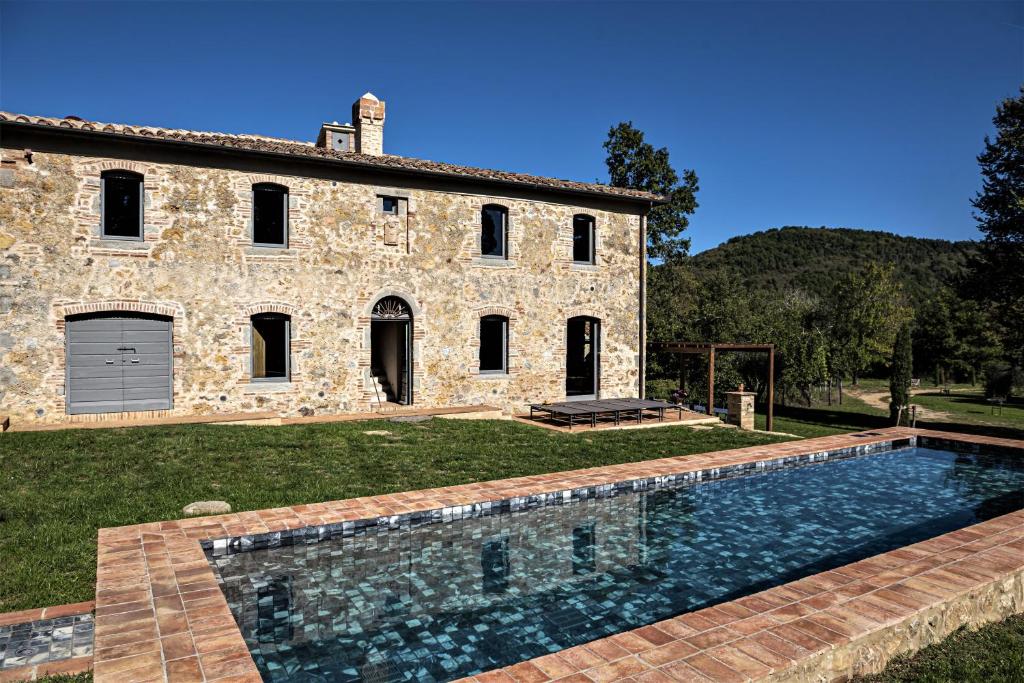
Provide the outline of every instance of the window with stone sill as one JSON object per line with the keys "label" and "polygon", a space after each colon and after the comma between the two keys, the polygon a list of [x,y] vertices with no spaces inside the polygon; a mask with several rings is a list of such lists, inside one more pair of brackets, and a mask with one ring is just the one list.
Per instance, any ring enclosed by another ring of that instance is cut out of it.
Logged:
{"label": "window with stone sill", "polygon": [[481,374],[508,374],[508,318],[497,315],[481,316],[479,335],[480,344],[479,351],[479,370]]}
{"label": "window with stone sill", "polygon": [[590,215],[578,214],[573,217],[573,239],[572,243],[573,263],[578,264],[592,265],[596,262],[595,237],[595,219]]}
{"label": "window with stone sill", "polygon": [[281,185],[270,183],[260,183],[252,185],[252,241],[254,246],[261,246],[283,248],[288,247],[288,219],[289,199],[288,188]]}
{"label": "window with stone sill", "polygon": [[290,316],[276,313],[252,315],[251,319],[251,382],[290,382]]}
{"label": "window with stone sill", "polygon": [[143,240],[144,180],[142,174],[121,170],[111,170],[101,173],[101,237],[105,239],[132,240]]}

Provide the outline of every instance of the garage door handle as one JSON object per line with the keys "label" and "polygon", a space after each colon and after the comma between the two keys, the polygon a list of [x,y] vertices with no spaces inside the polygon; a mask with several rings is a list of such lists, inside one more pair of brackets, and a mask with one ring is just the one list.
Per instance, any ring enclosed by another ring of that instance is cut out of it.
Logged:
{"label": "garage door handle", "polygon": [[112,359],[106,359],[105,362],[107,364],[114,364],[114,360]]}
{"label": "garage door handle", "polygon": [[138,358],[133,358],[132,360],[131,358],[131,363],[140,363],[140,359]]}

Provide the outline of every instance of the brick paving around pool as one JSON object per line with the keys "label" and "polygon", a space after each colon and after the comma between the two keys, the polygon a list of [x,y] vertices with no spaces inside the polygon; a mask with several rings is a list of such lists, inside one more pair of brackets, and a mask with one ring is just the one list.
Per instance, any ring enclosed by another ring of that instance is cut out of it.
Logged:
{"label": "brick paving around pool", "polygon": [[[820,680],[879,670],[893,655],[935,643],[964,623],[975,626],[1024,611],[1024,510],[1016,512],[752,595],[474,677],[474,683],[561,680],[570,683],[597,681],[681,681]],[[238,683],[261,681],[200,542],[401,515],[654,477],[708,470],[910,438],[948,439],[960,443],[1024,450],[1024,441],[896,428],[747,448],[395,494],[99,530],[94,667],[95,683],[158,681]]]}

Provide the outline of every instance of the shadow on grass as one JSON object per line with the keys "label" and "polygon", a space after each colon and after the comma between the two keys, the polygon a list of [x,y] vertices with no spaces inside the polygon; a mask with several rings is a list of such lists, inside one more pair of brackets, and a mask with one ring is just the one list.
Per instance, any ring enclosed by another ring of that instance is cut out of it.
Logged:
{"label": "shadow on grass", "polygon": [[887,416],[833,409],[826,407],[816,407],[782,406],[776,405],[774,409],[775,416],[826,427],[849,428],[853,431],[880,428],[890,426]]}
{"label": "shadow on grass", "polygon": [[[885,428],[892,424],[887,416],[814,407],[810,408],[789,406],[775,406],[775,415],[810,424],[833,428],[837,427],[848,428],[852,431]],[[920,428],[1013,439],[1024,439],[1024,429],[1004,426],[970,424],[957,421],[930,421],[918,420],[916,426]]]}
{"label": "shadow on grass", "polygon": [[[920,397],[933,398],[947,401],[954,404],[958,404],[976,406],[980,408],[985,412],[989,412],[994,403],[980,395],[975,393],[969,394],[953,392],[946,394],[936,391],[934,392],[926,392],[913,395],[915,399]],[[1017,398],[1011,398],[1005,401],[1004,406],[1010,408],[1024,408],[1024,400]]]}

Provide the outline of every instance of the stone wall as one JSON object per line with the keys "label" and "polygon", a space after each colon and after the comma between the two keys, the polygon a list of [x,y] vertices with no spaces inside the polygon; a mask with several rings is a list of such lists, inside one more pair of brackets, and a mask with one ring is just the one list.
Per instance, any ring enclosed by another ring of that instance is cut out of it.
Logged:
{"label": "stone wall", "polygon": [[[174,316],[174,414],[256,411],[309,415],[370,409],[374,394],[369,372],[370,310],[379,297],[392,293],[405,299],[414,311],[414,403],[430,407],[487,403],[518,412],[529,402],[564,398],[565,327],[568,317],[585,314],[602,319],[601,391],[604,396],[638,395],[639,341],[639,212],[634,205],[569,206],[544,197],[500,196],[332,180],[325,176],[254,173],[228,164],[155,162],[143,155],[130,159],[35,151],[29,160],[21,149],[5,149],[0,199],[0,412],[22,422],[65,421],[64,316],[84,311],[139,310]],[[144,241],[138,243],[100,238],[100,172],[117,167],[145,175]],[[292,316],[292,381],[284,384],[252,384],[249,379],[249,315],[268,310]],[[251,185],[270,181],[290,188],[290,237],[287,249],[253,248],[250,237]],[[509,372],[505,375],[478,374],[478,317],[497,312],[510,317]],[[510,259],[501,262],[479,258],[479,209],[490,202],[508,206]],[[583,212],[596,217],[597,263],[592,267],[571,262],[572,215]],[[378,208],[377,195],[402,197],[399,216],[383,215]]]}

